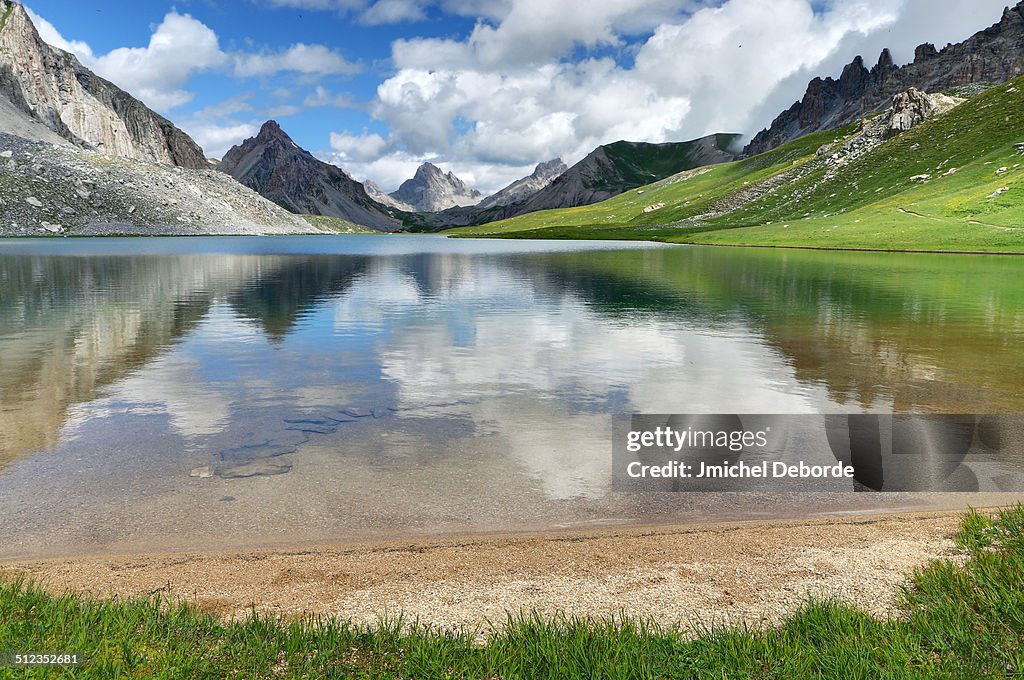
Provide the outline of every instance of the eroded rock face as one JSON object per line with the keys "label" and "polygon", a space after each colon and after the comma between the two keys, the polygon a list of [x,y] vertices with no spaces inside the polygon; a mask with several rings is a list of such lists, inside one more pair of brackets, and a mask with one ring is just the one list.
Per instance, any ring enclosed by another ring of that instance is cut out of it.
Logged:
{"label": "eroded rock face", "polygon": [[[196,169],[208,167],[203,151],[190,137],[126,92],[82,66],[75,56],[49,45],[42,40],[21,4],[0,0],[0,97],[6,98],[13,107],[61,137],[77,145],[111,155]],[[0,131],[24,135],[24,130],[7,129],[0,119]]]}
{"label": "eroded rock face", "polygon": [[890,137],[912,129],[932,116],[949,110],[965,100],[941,94],[930,94],[921,91],[916,88],[910,88],[893,96],[891,107],[885,112],[885,136]]}
{"label": "eroded rock face", "polygon": [[[862,120],[858,133],[837,149],[830,145],[820,148],[817,156],[825,158],[825,163],[830,173],[834,173],[857,158],[880,146],[888,139],[916,127],[931,117],[947,112],[965,100],[941,94],[929,94],[914,88],[910,88],[893,96],[890,106],[880,115]],[[925,175],[911,178],[916,181],[924,181],[931,178]]]}
{"label": "eroded rock face", "polygon": [[894,96],[891,110],[889,114],[889,123],[886,133],[890,136],[909,130],[922,122],[930,115],[934,108],[932,101],[926,94],[915,88],[911,88]]}
{"label": "eroded rock face", "polygon": [[803,98],[778,116],[769,127],[757,134],[744,150],[744,156],[762,153],[811,132],[842,127],[870,113],[882,111],[890,106],[893,96],[910,88],[937,93],[953,88],[984,83],[1000,83],[1024,73],[1024,0],[1012,8],[1007,8],[998,23],[960,43],[938,50],[930,43],[921,44],[915,51],[914,61],[902,67],[896,66],[888,50],[883,51],[874,67],[869,70],[859,55],[843,71],[839,79],[817,78],[811,81]]}

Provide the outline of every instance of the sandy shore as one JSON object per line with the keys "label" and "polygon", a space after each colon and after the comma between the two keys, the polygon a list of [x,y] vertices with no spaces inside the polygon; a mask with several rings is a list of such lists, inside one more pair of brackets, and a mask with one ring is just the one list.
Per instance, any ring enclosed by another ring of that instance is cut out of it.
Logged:
{"label": "sandy shore", "polygon": [[663,623],[742,621],[754,624],[775,621],[810,597],[837,597],[878,614],[891,612],[897,587],[916,566],[954,554],[952,539],[962,512],[921,512],[880,516],[855,516],[818,520],[762,522],[696,527],[666,527],[579,532],[550,535],[475,537],[418,543],[366,545],[338,548],[58,559],[0,562],[0,571],[30,575],[55,591],[70,589],[103,597],[160,594],[187,599],[222,617],[243,616],[252,609],[287,617],[311,614],[333,614],[372,624],[382,615],[401,612],[435,626],[477,626],[504,619],[507,611],[533,610],[584,615],[628,615],[651,618]]}

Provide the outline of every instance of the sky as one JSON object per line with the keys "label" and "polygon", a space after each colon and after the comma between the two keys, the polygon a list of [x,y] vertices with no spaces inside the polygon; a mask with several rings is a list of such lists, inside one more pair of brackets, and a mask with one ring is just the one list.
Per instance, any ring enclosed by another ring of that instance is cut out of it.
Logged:
{"label": "sky", "polygon": [[957,42],[998,21],[1007,0],[154,0],[117,1],[26,0],[43,40],[76,54],[87,67],[125,89],[190,133],[212,159],[256,132],[264,121],[273,117],[298,144],[362,180],[371,179],[390,192],[427,160],[488,194],[531,172],[536,164],[558,156],[571,165],[599,145],[622,139],[653,142],[684,141],[715,132],[756,133],[802,95],[810,78],[837,74],[858,53],[871,66],[886,46],[900,65],[912,60],[916,44]]}

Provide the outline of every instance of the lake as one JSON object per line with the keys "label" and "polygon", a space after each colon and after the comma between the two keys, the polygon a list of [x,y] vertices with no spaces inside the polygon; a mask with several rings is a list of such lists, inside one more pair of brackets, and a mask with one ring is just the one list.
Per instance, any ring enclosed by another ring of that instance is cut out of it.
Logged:
{"label": "lake", "polygon": [[626,494],[611,491],[611,415],[623,413],[1024,413],[1024,258],[665,246],[648,243],[477,240],[395,236],[0,240],[0,556],[87,553],[332,543],[477,532],[540,531],[634,524],[812,516],[1009,499],[1008,495],[753,493]]}

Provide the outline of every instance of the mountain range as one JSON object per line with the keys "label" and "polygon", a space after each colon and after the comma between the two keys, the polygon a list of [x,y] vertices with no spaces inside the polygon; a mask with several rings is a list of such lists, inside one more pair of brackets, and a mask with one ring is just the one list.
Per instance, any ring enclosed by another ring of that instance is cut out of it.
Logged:
{"label": "mountain range", "polygon": [[914,62],[901,67],[895,65],[889,49],[883,50],[876,64],[869,71],[860,55],[847,65],[839,78],[815,78],[809,83],[804,97],[778,116],[769,127],[757,134],[743,151],[746,156],[756,155],[813,132],[841,127],[872,113],[878,113],[886,108],[895,94],[912,87],[929,92],[941,92],[958,87],[1001,83],[1024,73],[1024,1],[1005,9],[999,22],[962,42],[939,50],[929,42],[916,47]]}
{"label": "mountain range", "polygon": [[0,0],[0,235],[120,234],[315,233],[353,228],[342,223],[321,228],[277,206],[223,174],[213,171],[199,146],[188,135],[123,90],[81,65],[75,56],[44,43],[22,4]]}
{"label": "mountain range", "polygon": [[1024,75],[1005,83],[955,96],[910,89],[895,94],[886,110],[839,129],[813,132],[767,152],[732,163],[688,171],[592,206],[530,214],[508,220],[455,230],[457,234],[533,238],[651,239],[702,244],[969,252],[1021,252],[1024,248],[1024,118]]}
{"label": "mountain range", "polygon": [[[495,194],[496,200],[486,199],[476,206],[450,209],[435,214],[420,216],[420,222],[408,225],[415,229],[433,230],[486,223],[544,210],[590,205],[687,169],[735,160],[735,151],[740,135],[718,134],[686,142],[656,144],[622,141],[600,146],[574,165],[566,169],[542,186],[540,182],[533,182],[532,187],[541,187],[531,193],[519,192],[517,201],[507,202],[510,192],[501,194],[530,179],[525,178]],[[550,175],[556,166],[539,167],[532,177],[540,173]]]}
{"label": "mountain range", "polygon": [[[370,182],[360,183],[343,170],[299,147],[275,121],[266,121],[257,135],[232,148],[218,164],[207,160],[199,146],[182,130],[112,83],[89,71],[73,55],[44,43],[21,4],[0,0],[0,159],[8,173],[0,191],[1,233],[231,233],[352,231],[359,225],[383,231],[428,230],[487,224],[543,212],[543,219],[554,219],[554,211],[624,200],[645,210],[629,219],[646,224],[669,224],[690,209],[673,212],[669,203],[646,202],[649,190],[672,184],[703,187],[709,173],[716,177],[734,172],[737,159],[756,160],[757,167],[770,167],[776,149],[790,149],[782,157],[818,169],[822,163],[802,161],[806,143],[821,141],[819,153],[828,159],[830,146],[863,138],[856,135],[880,115],[895,109],[913,127],[945,106],[937,98],[941,92],[970,101],[1024,71],[1024,1],[1004,11],[998,23],[953,46],[919,45],[912,63],[898,67],[887,49],[870,70],[858,55],[837,78],[814,78],[803,96],[740,150],[739,135],[717,134],[690,141],[658,144],[622,141],[600,146],[569,168],[558,159],[539,164],[531,174],[486,197],[452,173],[426,162],[391,195]],[[800,179],[792,168],[765,184],[759,180],[726,201],[743,206]],[[707,213],[713,221],[737,214],[731,203]],[[888,145],[889,136],[872,137],[869,146]],[[1007,114],[1005,126],[1012,126],[1020,112]]]}

